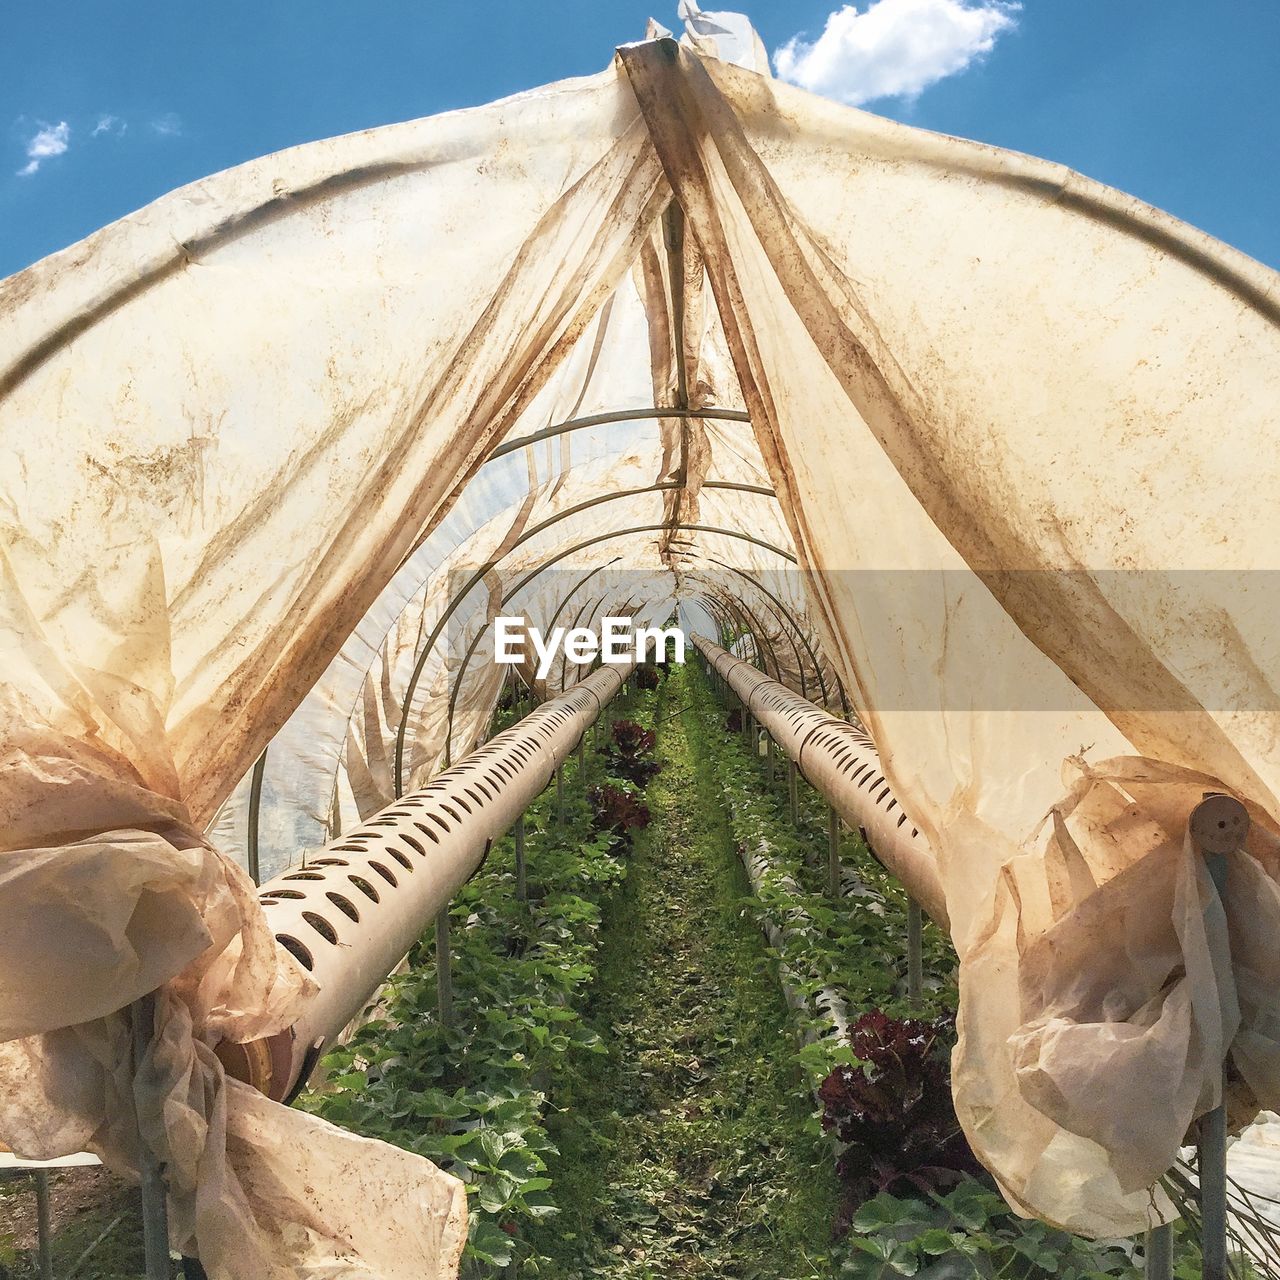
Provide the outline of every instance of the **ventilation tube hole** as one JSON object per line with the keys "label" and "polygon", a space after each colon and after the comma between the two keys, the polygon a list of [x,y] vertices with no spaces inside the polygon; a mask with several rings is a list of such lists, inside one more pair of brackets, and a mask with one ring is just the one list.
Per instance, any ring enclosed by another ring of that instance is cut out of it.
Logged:
{"label": "ventilation tube hole", "polygon": [[298,940],[288,935],[276,935],[276,940],[309,972],[314,969],[314,962],[310,951]]}
{"label": "ventilation tube hole", "polygon": [[304,911],[302,914],[303,918],[315,931],[332,944],[337,944],[337,933],[330,924],[321,916],[313,912]]}
{"label": "ventilation tube hole", "polygon": [[334,892],[328,892],[326,896],[341,912],[354,922],[358,923],[360,919],[358,911],[352,902],[342,895]]}
{"label": "ventilation tube hole", "polygon": [[354,886],[374,903],[378,903],[380,900],[379,894],[369,882],[358,876],[352,875],[348,878]]}

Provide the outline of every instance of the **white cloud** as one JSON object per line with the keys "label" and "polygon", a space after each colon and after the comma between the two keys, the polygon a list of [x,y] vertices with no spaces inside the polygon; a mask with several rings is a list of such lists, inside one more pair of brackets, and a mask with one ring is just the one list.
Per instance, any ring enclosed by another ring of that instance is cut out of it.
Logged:
{"label": "white cloud", "polygon": [[123,135],[127,128],[127,123],[114,115],[106,114],[100,116],[90,135],[92,138],[105,134]]}
{"label": "white cloud", "polygon": [[860,12],[854,5],[845,5],[829,15],[822,33],[811,42],[798,34],[774,52],[778,76],[803,88],[854,105],[885,97],[915,97],[931,84],[965,70],[975,59],[991,50],[999,36],[1016,25],[1015,13],[1022,5],[1006,0],[876,0]]}
{"label": "white cloud", "polygon": [[173,113],[167,113],[150,121],[150,127],[154,133],[162,137],[180,136],[182,132],[182,123],[179,117]]}
{"label": "white cloud", "polygon": [[17,172],[19,176],[29,176],[36,173],[45,159],[63,154],[69,147],[70,128],[67,122],[63,121],[55,125],[43,124],[26,145],[27,164]]}

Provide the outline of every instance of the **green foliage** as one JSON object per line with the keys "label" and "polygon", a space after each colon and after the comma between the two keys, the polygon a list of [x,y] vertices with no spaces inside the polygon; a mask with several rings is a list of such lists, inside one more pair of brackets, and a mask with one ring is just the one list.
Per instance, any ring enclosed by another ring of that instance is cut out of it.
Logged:
{"label": "green foliage", "polygon": [[911,1015],[934,1017],[954,1010],[956,960],[948,939],[930,924],[924,930],[924,971],[931,976],[919,1008],[912,1008],[906,997],[907,894],[873,857],[857,833],[843,835],[842,863],[857,874],[857,892],[834,903],[825,891],[826,805],[804,782],[800,785],[799,822],[793,825],[787,807],[785,760],[778,754],[770,784],[764,760],[748,752],[740,737],[722,732],[722,710],[705,694],[695,705],[705,738],[717,741],[709,760],[725,800],[736,845],[749,856],[757,857],[761,875],[759,889],[744,905],[757,920],[786,935],[785,961],[791,981],[806,1001],[797,1023],[804,1046],[797,1055],[813,1090],[839,1065],[852,1062],[849,1047],[830,1035],[830,1022],[815,1001],[822,989],[833,988],[845,998],[853,1015],[876,1008],[898,1018]]}
{"label": "green foliage", "polygon": [[1091,1242],[1034,1221],[1018,1218],[998,1194],[970,1179],[945,1195],[935,1195],[926,1200],[881,1195],[865,1203],[853,1219],[850,1253],[838,1274],[861,1280],[893,1280],[897,1277],[914,1277],[918,1280],[1033,1280],[1042,1276],[1059,1280],[1097,1280],[1109,1276],[1133,1277],[1138,1271],[1128,1242]]}
{"label": "green foliage", "polygon": [[[612,833],[595,831],[574,760],[565,764],[566,813],[563,828],[557,823],[554,787],[537,799],[526,814],[526,852],[530,891],[526,904],[515,898],[514,847],[510,836],[498,843],[481,872],[458,892],[451,906],[453,1021],[446,1029],[437,1015],[436,974],[430,934],[417,945],[406,968],[383,988],[376,1017],[327,1055],[322,1064],[324,1082],[298,1104],[346,1127],[417,1152],[464,1180],[469,1195],[470,1227],[464,1274],[482,1277],[519,1260],[522,1275],[537,1276],[540,1260],[526,1239],[533,1224],[557,1211],[547,1162],[556,1154],[546,1127],[550,1083],[574,1056],[602,1053],[601,1037],[584,1023],[579,1010],[594,975],[603,903],[626,873]],[[592,753],[586,760],[590,779],[602,777],[604,762]]]}
{"label": "green foliage", "polygon": [[[926,922],[923,951],[926,991],[914,1008],[906,996],[907,893],[879,864],[856,833],[842,837],[841,863],[856,874],[856,888],[834,904],[825,890],[826,804],[805,782],[799,785],[798,822],[788,812],[786,760],[778,754],[771,783],[766,762],[746,749],[739,735],[722,735],[723,710],[704,697],[696,710],[708,733],[722,734],[712,757],[717,780],[728,802],[735,839],[746,856],[758,856],[762,882],[750,910],[786,942],[780,958],[805,1005],[793,1018],[803,1044],[796,1056],[814,1090],[838,1068],[860,1066],[854,1047],[830,1034],[830,1021],[815,1001],[820,991],[831,988],[845,998],[852,1019],[870,1011],[935,1019],[953,1013],[957,1005],[956,959],[948,937]],[[898,1200],[884,1194],[866,1202],[854,1217],[837,1274],[875,1280],[914,1275],[935,1280],[964,1280],[972,1276],[1017,1280],[1043,1275],[1073,1280],[1110,1275],[1138,1275],[1129,1245],[1094,1243],[1016,1216],[984,1181],[967,1177],[945,1198]]]}

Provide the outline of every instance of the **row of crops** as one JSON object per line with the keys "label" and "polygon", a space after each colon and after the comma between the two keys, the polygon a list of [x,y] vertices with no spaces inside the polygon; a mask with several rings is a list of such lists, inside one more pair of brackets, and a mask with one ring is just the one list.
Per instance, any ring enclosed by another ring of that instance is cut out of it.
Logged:
{"label": "row of crops", "polygon": [[1092,1244],[1013,1216],[972,1157],[951,1109],[948,1068],[955,1012],[954,957],[944,937],[926,927],[923,995],[908,1000],[905,949],[907,900],[854,833],[843,833],[844,894],[834,901],[826,888],[826,807],[802,782],[794,821],[783,768],[741,737],[733,710],[719,704],[700,668],[639,670],[639,687],[607,712],[601,734],[564,765],[563,790],[550,786],[526,814],[527,895],[517,895],[514,840],[507,836],[453,902],[452,1016],[439,1018],[432,938],[425,937],[381,994],[370,1019],[326,1059],[304,1106],[340,1124],[420,1152],[467,1183],[472,1222],[464,1275],[650,1280],[704,1276],[805,1280],[829,1276],[997,1277],[1135,1275],[1139,1269],[1130,1243]]}

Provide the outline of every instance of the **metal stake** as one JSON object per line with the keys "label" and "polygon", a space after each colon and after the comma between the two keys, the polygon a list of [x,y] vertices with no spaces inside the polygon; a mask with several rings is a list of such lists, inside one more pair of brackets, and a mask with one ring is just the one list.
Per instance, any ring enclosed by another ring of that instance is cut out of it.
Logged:
{"label": "metal stake", "polygon": [[436,953],[438,1016],[441,1026],[448,1029],[453,1027],[453,1006],[452,989],[449,906],[447,902],[437,914],[435,922],[435,949]]}
{"label": "metal stake", "polygon": [[790,816],[793,825],[798,825],[799,819],[798,778],[798,771],[794,760],[788,758],[788,779]]}
{"label": "metal stake", "polygon": [[35,1169],[33,1173],[37,1215],[38,1252],[39,1266],[41,1280],[53,1280],[50,1202],[48,1174],[45,1169]]}
{"label": "metal stake", "polygon": [[565,820],[563,766],[558,764],[555,772],[558,822],[563,827]]}
{"label": "metal stake", "polygon": [[920,906],[914,899],[908,898],[907,930],[908,998],[913,1005],[919,1006],[922,996],[922,972],[923,968],[922,955],[922,911]]}
{"label": "metal stake", "polygon": [[[1226,1130],[1227,1121],[1225,1101],[1200,1118],[1197,1151],[1197,1164],[1202,1232],[1202,1274],[1205,1280],[1227,1280]],[[1232,796],[1208,792],[1191,814],[1189,828],[1193,842],[1205,858],[1207,868],[1220,900],[1224,898],[1228,880],[1228,854],[1235,853],[1243,846],[1249,827],[1249,817],[1244,805]],[[1225,1074],[1222,1088],[1225,1096]]]}
{"label": "metal stake", "polygon": [[516,899],[522,902],[527,901],[527,889],[525,843],[525,819],[522,811],[516,821],[514,831],[516,890]]}
{"label": "metal stake", "polygon": [[[140,1141],[140,1168],[146,1280],[171,1280],[170,1256],[165,1184],[162,1169],[151,1148],[145,1141]],[[137,1097],[136,1080],[154,1036],[154,994],[148,994],[135,1001],[131,1011],[133,1062],[135,1081],[135,1105]]]}
{"label": "metal stake", "polygon": [[1197,1152],[1202,1230],[1202,1274],[1205,1280],[1227,1280],[1226,1227],[1226,1111],[1224,1105],[1220,1105],[1200,1118]]}
{"label": "metal stake", "polygon": [[577,748],[577,765],[580,784],[585,792],[587,785],[587,775],[585,761],[585,733],[579,741]]}
{"label": "metal stake", "polygon": [[839,816],[834,806],[827,804],[828,828],[828,893],[833,900],[839,899],[842,887],[841,877],[840,822]]}
{"label": "metal stake", "polygon": [[1145,1245],[1145,1270],[1146,1280],[1170,1280],[1172,1273],[1172,1224],[1163,1224],[1147,1231]]}

